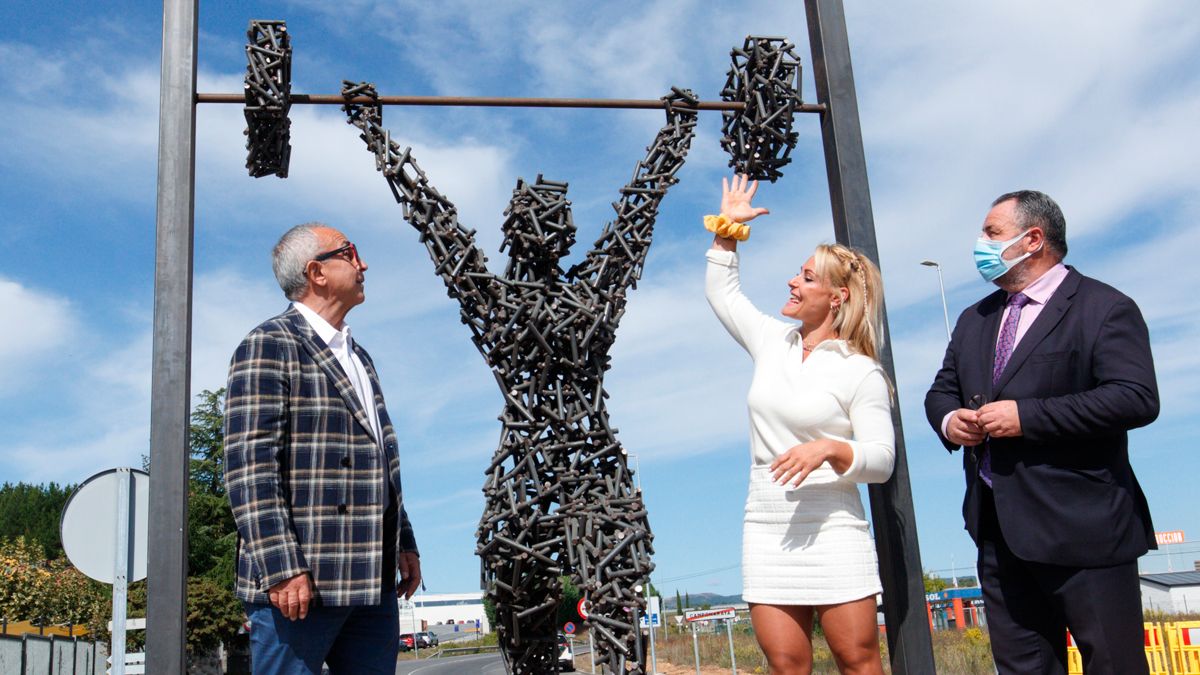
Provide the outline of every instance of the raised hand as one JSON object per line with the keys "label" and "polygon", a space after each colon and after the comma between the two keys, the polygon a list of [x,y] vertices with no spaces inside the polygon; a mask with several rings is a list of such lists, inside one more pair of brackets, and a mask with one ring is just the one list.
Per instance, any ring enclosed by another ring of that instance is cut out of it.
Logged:
{"label": "raised hand", "polygon": [[722,190],[721,213],[734,221],[743,223],[751,221],[760,215],[768,214],[769,210],[765,208],[752,206],[751,201],[758,189],[758,181],[749,181],[746,175],[741,174],[733,176],[732,183],[726,178],[722,178]]}

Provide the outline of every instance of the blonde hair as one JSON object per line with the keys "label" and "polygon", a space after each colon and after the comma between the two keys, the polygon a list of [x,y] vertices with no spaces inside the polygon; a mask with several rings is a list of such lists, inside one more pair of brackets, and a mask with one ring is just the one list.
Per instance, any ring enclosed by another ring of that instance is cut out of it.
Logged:
{"label": "blonde hair", "polygon": [[860,251],[840,244],[821,244],[814,251],[815,272],[830,289],[846,288],[849,296],[835,309],[832,327],[840,338],[846,340],[851,350],[878,361],[883,339],[881,316],[882,296],[882,282],[879,270],[875,264]]}

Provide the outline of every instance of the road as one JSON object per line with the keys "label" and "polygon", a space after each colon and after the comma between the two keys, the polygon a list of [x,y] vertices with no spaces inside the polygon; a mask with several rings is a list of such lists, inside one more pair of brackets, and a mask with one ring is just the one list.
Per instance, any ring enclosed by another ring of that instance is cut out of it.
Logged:
{"label": "road", "polygon": [[491,653],[415,661],[406,661],[398,663],[396,675],[505,675],[506,671],[500,655],[496,653]]}
{"label": "road", "polygon": [[[396,675],[507,675],[501,656],[497,653],[489,653],[425,660],[405,661],[398,663]],[[587,659],[583,658],[582,673],[586,675]],[[580,663],[580,652],[576,651],[576,664]],[[581,652],[586,655],[586,644]]]}

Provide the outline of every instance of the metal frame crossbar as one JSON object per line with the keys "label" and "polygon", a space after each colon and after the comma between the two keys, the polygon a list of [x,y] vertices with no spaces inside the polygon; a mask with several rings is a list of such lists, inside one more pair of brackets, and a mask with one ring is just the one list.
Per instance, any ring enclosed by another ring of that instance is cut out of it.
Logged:
{"label": "metal frame crossbar", "polygon": [[[196,106],[200,103],[244,103],[244,95],[196,94],[198,0],[164,0],[160,117],[150,455],[152,464],[150,510],[157,515],[150,526],[148,606],[147,667],[148,672],[184,672],[185,666],[186,533],[192,302]],[[819,113],[836,241],[860,249],[878,265],[879,258],[842,0],[804,0],[818,103],[797,105],[796,112]],[[868,486],[880,567],[891,669],[898,675],[935,672],[931,640],[925,613],[922,570],[898,403],[892,415],[896,433],[896,467],[889,482]],[[660,100],[544,99],[403,96],[379,98],[385,105],[424,105],[577,108],[663,108]],[[342,96],[289,94],[286,103],[344,105]],[[698,110],[740,111],[741,102],[688,102]],[[884,310],[885,341],[880,360],[889,376],[896,381]]]}

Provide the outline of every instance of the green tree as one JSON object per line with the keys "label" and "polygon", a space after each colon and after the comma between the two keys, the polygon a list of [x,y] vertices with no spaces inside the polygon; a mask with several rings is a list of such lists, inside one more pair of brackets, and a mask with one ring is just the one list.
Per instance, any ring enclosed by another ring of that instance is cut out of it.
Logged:
{"label": "green tree", "polygon": [[53,482],[43,485],[21,483],[13,484],[5,482],[0,488],[0,540],[11,541],[23,536],[27,546],[37,545],[42,551],[45,560],[53,560],[63,555],[59,526],[62,512],[75,486],[71,485],[59,485]]}
{"label": "green tree", "polygon": [[936,576],[926,571],[923,576],[925,592],[928,593],[940,592],[946,588],[947,584],[946,580]]}
{"label": "green tree", "polygon": [[190,460],[188,530],[189,549],[188,553],[189,575],[203,577],[223,588],[233,588],[236,571],[236,526],[225,493],[223,480],[224,458],[223,427],[225,388],[214,391],[204,390],[198,396],[199,402],[192,412],[189,432]]}
{"label": "green tree", "polygon": [[229,587],[219,585],[205,577],[190,577],[187,583],[187,650],[193,654],[200,654],[216,648],[220,642],[230,642],[245,619],[241,603],[233,594]]}
{"label": "green tree", "polygon": [[491,598],[485,595],[483,599],[483,604],[486,618],[490,627],[493,632],[497,630],[497,619],[495,603],[491,599]]}
{"label": "green tree", "polygon": [[684,599],[685,607],[690,608],[691,608],[690,595],[689,593],[685,591]]}
{"label": "green tree", "polygon": [[241,604],[233,594],[236,572],[236,525],[225,493],[223,476],[224,462],[223,421],[225,388],[215,391],[203,390],[190,416],[189,441],[190,451],[188,513],[188,600],[187,633],[188,649],[206,651],[233,636],[242,620]]}
{"label": "green tree", "polygon": [[[61,513],[73,486],[44,485],[6,484],[0,488],[0,574],[0,616],[50,623],[87,623],[98,639],[110,640],[106,625],[110,612],[110,588],[88,580],[64,559],[57,529]],[[203,391],[192,413],[189,437],[190,461],[189,466],[187,644],[190,652],[207,651],[233,636],[244,618],[240,603],[233,594],[236,550],[236,528],[224,489],[223,405],[225,390]],[[130,584],[127,613],[132,617],[146,616],[145,582]],[[141,649],[144,631],[129,632],[127,649]],[[149,457],[143,456],[143,467],[149,470]]]}
{"label": "green tree", "polygon": [[561,628],[567,621],[578,623],[581,619],[578,613],[578,604],[582,596],[580,589],[574,585],[569,576],[560,577],[562,589],[562,595],[557,614],[557,625]]}
{"label": "green tree", "polygon": [[194,489],[204,493],[223,497],[225,493],[223,480],[224,456],[223,429],[225,388],[221,388],[216,391],[204,390],[197,397],[201,400],[192,411],[189,431],[190,461],[190,478]]}
{"label": "green tree", "polygon": [[675,598],[676,604],[676,615],[683,615],[683,603],[679,592],[676,588]]}
{"label": "green tree", "polygon": [[25,541],[24,537],[18,537],[0,544],[0,617],[13,621],[30,621],[37,625],[47,626],[59,624],[86,624],[92,632],[98,627],[93,619],[97,612],[109,606],[108,600],[111,596],[106,587],[86,577],[62,558],[46,562],[42,547]]}

